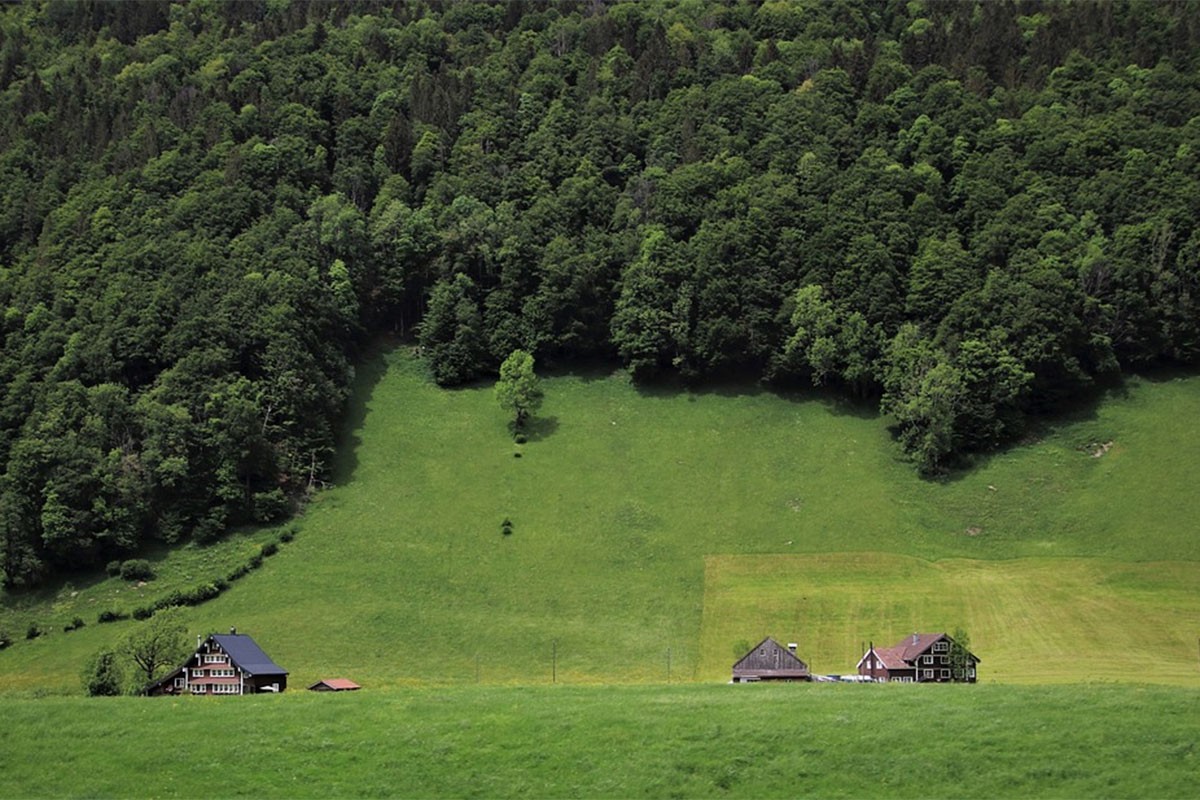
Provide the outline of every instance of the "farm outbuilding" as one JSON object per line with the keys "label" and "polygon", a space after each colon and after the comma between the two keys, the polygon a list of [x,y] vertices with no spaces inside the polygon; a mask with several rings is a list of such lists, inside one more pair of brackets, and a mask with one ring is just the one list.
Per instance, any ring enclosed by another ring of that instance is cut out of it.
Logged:
{"label": "farm outbuilding", "polygon": [[321,679],[307,688],[311,691],[354,691],[362,688],[357,683],[343,678]]}
{"label": "farm outbuilding", "polygon": [[786,648],[768,636],[732,666],[732,683],[768,681],[811,681],[812,677],[807,664],[795,654],[796,644],[789,644]]}

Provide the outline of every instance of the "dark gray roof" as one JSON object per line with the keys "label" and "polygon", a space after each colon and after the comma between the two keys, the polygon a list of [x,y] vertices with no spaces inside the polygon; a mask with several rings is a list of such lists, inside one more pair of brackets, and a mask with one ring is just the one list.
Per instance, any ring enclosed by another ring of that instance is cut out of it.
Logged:
{"label": "dark gray roof", "polygon": [[253,675],[288,675],[287,671],[272,661],[250,636],[242,634],[214,634],[210,637],[229,655],[234,664],[246,672]]}

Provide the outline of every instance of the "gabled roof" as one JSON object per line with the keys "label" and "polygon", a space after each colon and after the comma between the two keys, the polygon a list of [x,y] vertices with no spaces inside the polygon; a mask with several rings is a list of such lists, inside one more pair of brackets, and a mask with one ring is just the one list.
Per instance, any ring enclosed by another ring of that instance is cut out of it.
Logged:
{"label": "gabled roof", "polygon": [[896,648],[874,647],[860,659],[858,666],[861,666],[871,652],[875,654],[883,667],[889,670],[909,669],[913,666],[911,663],[906,663],[900,651]]}
{"label": "gabled roof", "polygon": [[234,665],[251,675],[288,675],[287,671],[272,661],[250,636],[243,634],[212,634],[209,638],[217,643],[229,656]]}
{"label": "gabled roof", "polygon": [[[909,635],[892,647],[874,647],[873,651],[884,667],[889,670],[914,668],[919,658],[931,650],[934,644],[943,640],[952,644],[954,639],[942,631],[942,633],[916,633]],[[980,663],[981,659],[968,651],[967,657],[976,663]],[[860,667],[866,657],[866,653],[859,662]]]}
{"label": "gabled roof", "polygon": [[[767,637],[754,647],[733,666],[734,674],[744,673],[769,673],[782,676],[787,675],[808,675],[809,667],[789,649],[782,646],[771,637]],[[760,657],[760,651],[765,654]]]}
{"label": "gabled roof", "polygon": [[904,661],[912,662],[931,648],[935,643],[944,639],[951,642],[950,637],[944,633],[914,633],[891,647]]}
{"label": "gabled roof", "polygon": [[357,690],[361,688],[358,684],[347,679],[337,678],[331,679],[324,679],[308,687],[311,690],[323,685],[335,691],[353,690]]}

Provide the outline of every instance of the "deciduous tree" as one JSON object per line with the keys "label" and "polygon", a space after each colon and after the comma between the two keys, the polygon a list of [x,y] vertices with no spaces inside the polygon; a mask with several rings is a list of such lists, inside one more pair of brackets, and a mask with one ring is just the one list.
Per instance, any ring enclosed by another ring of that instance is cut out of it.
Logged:
{"label": "deciduous tree", "polygon": [[164,667],[180,663],[187,655],[186,631],[179,608],[170,608],[157,613],[148,620],[140,623],[123,639],[117,649],[122,654],[130,658],[144,675],[146,684],[153,681]]}
{"label": "deciduous tree", "polygon": [[539,379],[534,371],[534,359],[530,354],[522,350],[516,350],[500,365],[499,378],[495,387],[496,397],[501,406],[514,414],[514,426],[518,429],[522,429],[530,416],[540,407],[543,395]]}

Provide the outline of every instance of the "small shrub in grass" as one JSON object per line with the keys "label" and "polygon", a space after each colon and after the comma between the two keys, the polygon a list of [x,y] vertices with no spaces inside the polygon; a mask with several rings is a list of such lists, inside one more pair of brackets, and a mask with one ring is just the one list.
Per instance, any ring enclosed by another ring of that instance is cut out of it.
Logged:
{"label": "small shrub in grass", "polygon": [[43,631],[34,623],[29,625],[26,632],[26,639],[31,640],[35,639],[42,635]]}
{"label": "small shrub in grass", "polygon": [[234,569],[228,574],[227,579],[231,583],[238,580],[246,575],[249,571],[249,567],[243,564]]}
{"label": "small shrub in grass", "polygon": [[230,584],[226,579],[222,578],[218,578],[213,582],[213,586],[217,589],[218,592],[224,592],[229,588]]}
{"label": "small shrub in grass", "polygon": [[104,610],[98,615],[97,622],[102,624],[114,622],[127,619],[128,615],[119,612],[114,610]]}
{"label": "small shrub in grass", "polygon": [[84,620],[80,617],[76,616],[68,625],[64,626],[64,632],[70,632],[81,628],[85,626]]}
{"label": "small shrub in grass", "polygon": [[181,593],[179,604],[192,606],[198,605],[219,595],[220,591],[215,584],[209,583],[199,585],[186,592]]}
{"label": "small shrub in grass", "polygon": [[7,630],[0,630],[0,651],[11,645],[12,641],[11,636]]}
{"label": "small shrub in grass", "polygon": [[154,579],[154,574],[149,562],[145,559],[131,559],[122,563],[120,567],[120,575],[123,580],[130,581],[148,581]]}
{"label": "small shrub in grass", "polygon": [[142,606],[137,608],[133,611],[133,618],[136,620],[145,620],[150,618],[154,613],[155,608]]}
{"label": "small shrub in grass", "polygon": [[263,545],[261,549],[261,553],[263,557],[269,557],[278,552],[278,542],[272,541]]}
{"label": "small shrub in grass", "polygon": [[121,571],[121,560],[112,560],[106,564],[106,573],[111,577],[116,577],[120,575]]}
{"label": "small shrub in grass", "polygon": [[525,444],[527,441],[527,436],[523,433],[517,433],[514,437],[514,442],[518,444]]}
{"label": "small shrub in grass", "polygon": [[503,521],[501,525],[501,531],[503,535],[507,536],[512,534],[513,530],[513,525],[512,520],[506,517]]}
{"label": "small shrub in grass", "polygon": [[285,543],[292,542],[298,532],[298,526],[293,525],[281,533],[279,538],[281,542]]}
{"label": "small shrub in grass", "polygon": [[514,452],[513,455],[514,458],[522,458],[522,453],[520,452]]}
{"label": "small shrub in grass", "polygon": [[260,553],[251,557],[247,564],[248,568],[251,570],[259,568],[263,562],[263,555]]}
{"label": "small shrub in grass", "polygon": [[176,590],[164,596],[159,598],[154,602],[152,607],[155,611],[185,604],[184,596],[180,591]]}

